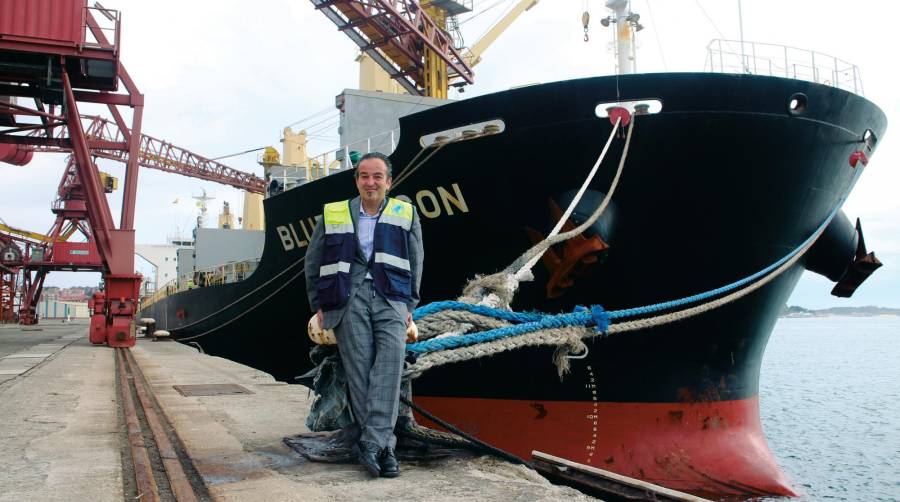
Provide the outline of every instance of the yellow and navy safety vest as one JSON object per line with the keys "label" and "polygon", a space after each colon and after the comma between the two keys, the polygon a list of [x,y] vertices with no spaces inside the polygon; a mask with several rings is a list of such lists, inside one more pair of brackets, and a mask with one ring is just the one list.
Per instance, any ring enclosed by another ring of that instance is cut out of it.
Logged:
{"label": "yellow and navy safety vest", "polygon": [[[412,279],[409,259],[408,236],[413,220],[413,205],[399,199],[389,198],[375,226],[373,244],[373,253],[368,265],[369,271],[373,279],[375,290],[385,298],[391,300],[409,302],[411,298]],[[318,299],[322,310],[336,310],[347,304],[351,282],[350,269],[357,252],[358,242],[350,211],[349,200],[325,204],[323,212],[325,246],[317,284]]]}

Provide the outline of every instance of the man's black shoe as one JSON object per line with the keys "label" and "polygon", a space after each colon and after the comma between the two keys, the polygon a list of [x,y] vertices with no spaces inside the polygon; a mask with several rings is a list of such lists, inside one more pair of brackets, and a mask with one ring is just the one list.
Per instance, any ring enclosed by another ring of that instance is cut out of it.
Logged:
{"label": "man's black shoe", "polygon": [[358,441],[358,448],[359,452],[358,457],[359,463],[364,467],[371,477],[379,477],[380,471],[379,459],[381,448],[376,444],[366,441]]}
{"label": "man's black shoe", "polygon": [[390,478],[398,477],[400,473],[399,464],[392,448],[387,447],[382,451],[380,459],[381,477]]}

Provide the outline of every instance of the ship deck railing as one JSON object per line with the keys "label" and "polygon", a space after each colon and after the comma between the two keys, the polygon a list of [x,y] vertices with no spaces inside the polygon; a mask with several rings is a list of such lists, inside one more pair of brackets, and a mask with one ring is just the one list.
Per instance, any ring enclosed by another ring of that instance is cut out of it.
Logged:
{"label": "ship deck railing", "polygon": [[324,177],[334,173],[343,171],[354,166],[352,158],[376,151],[389,155],[396,147],[400,129],[395,128],[342,145],[335,149],[331,149],[319,155],[310,158],[303,164],[287,166],[278,166],[278,172],[272,174],[271,178],[281,181],[283,188],[287,190]]}
{"label": "ship deck railing", "polygon": [[858,66],[836,57],[805,49],[775,44],[724,39],[714,39],[707,45],[707,55],[704,67],[705,71],[721,73],[732,73],[775,76],[808,81],[839,88],[863,96],[863,86]]}
{"label": "ship deck railing", "polygon": [[193,272],[192,276],[182,276],[169,281],[150,295],[142,298],[141,303],[143,308],[147,307],[168,296],[191,289],[239,282],[249,277],[259,265],[260,259],[233,262]]}

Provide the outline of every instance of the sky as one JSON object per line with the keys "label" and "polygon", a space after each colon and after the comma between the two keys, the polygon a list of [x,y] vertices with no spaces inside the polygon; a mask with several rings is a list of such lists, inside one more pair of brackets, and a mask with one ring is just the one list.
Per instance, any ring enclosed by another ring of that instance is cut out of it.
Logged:
{"label": "sky", "polygon": [[[319,154],[338,144],[334,97],[346,88],[358,88],[356,46],[307,0],[266,0],[252,3],[238,0],[153,1],[104,0],[104,6],[122,12],[122,61],[145,97],[143,132],[211,158],[269,145],[278,147],[282,128],[315,114],[302,125],[315,132],[309,153]],[[742,16],[744,39],[810,49],[854,63],[860,68],[866,97],[881,107],[888,116],[889,130],[843,209],[851,219],[861,217],[868,247],[886,264],[849,300],[830,297],[831,282],[807,272],[788,303],[811,308],[857,305],[900,306],[900,198],[895,194],[900,182],[898,143],[890,124],[900,110],[900,96],[894,91],[898,73],[889,49],[900,45],[900,36],[882,1],[860,0],[851,3],[823,0],[743,1],[740,18],[737,0],[633,0],[632,9],[646,28],[638,34],[638,72],[702,71],[709,41],[716,38],[739,39]],[[542,0],[524,15],[485,53],[483,62],[475,68],[476,81],[463,95],[451,90],[451,98],[462,99],[524,85],[614,73],[610,30],[598,23],[607,13],[601,0]],[[142,168],[140,173],[136,213],[136,241],[140,244],[163,243],[169,235],[189,235],[198,211],[192,198],[205,192],[212,197],[208,222],[211,226],[224,201],[240,212],[242,192],[225,186]],[[62,154],[41,154],[25,167],[0,165],[0,219],[13,226],[45,232],[54,221],[49,209],[66,160]],[[460,18],[464,39],[471,45],[513,4],[512,0],[475,0],[475,13]],[[51,273],[46,285],[96,285],[97,274]],[[262,175],[254,153],[223,160],[228,166]],[[582,13],[586,9],[591,13],[590,42],[583,42]],[[100,168],[124,179],[123,165],[104,161]],[[108,197],[117,221],[121,202],[121,190]],[[135,266],[145,274],[153,269],[139,258]]]}

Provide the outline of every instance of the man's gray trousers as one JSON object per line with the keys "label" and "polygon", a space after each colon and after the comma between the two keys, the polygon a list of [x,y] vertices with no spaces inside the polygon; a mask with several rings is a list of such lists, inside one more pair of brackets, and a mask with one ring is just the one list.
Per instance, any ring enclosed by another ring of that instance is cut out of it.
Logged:
{"label": "man's gray trousers", "polygon": [[361,440],[374,443],[382,447],[395,447],[396,441],[393,430],[398,414],[401,373],[405,354],[406,312],[399,312],[375,291],[372,281],[366,279],[356,291],[342,320],[335,328],[335,333],[348,382],[352,411],[361,431]]}

